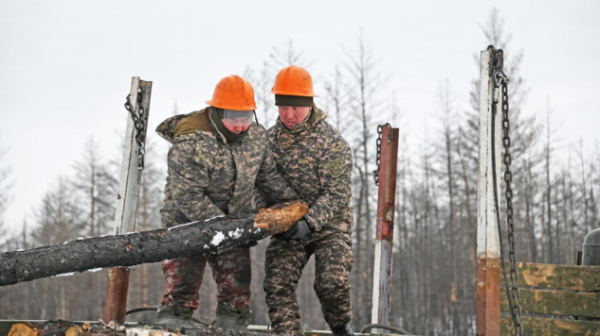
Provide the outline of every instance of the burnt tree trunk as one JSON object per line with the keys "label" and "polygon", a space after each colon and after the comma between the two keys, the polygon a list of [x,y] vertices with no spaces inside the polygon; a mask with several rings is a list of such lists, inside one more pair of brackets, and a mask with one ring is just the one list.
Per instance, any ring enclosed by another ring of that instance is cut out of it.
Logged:
{"label": "burnt tree trunk", "polygon": [[274,234],[286,231],[306,214],[309,206],[305,203],[296,201],[279,205],[266,209],[261,209],[257,215],[226,216],[199,222],[188,223],[165,229],[93,238],[82,238],[62,244],[33,249],[0,254],[0,286],[4,286],[46,277],[101,268],[120,266],[130,266],[161,261],[165,259],[210,253],[237,246],[242,246]]}
{"label": "burnt tree trunk", "polygon": [[96,323],[74,322],[58,320],[59,321],[35,322],[17,322],[13,324],[7,334],[7,336],[107,336],[146,335],[193,336],[202,336],[206,335],[215,336],[242,336],[275,335],[248,331],[230,330],[197,324],[194,328],[187,328],[183,329],[171,327],[163,325],[126,325],[115,329]]}

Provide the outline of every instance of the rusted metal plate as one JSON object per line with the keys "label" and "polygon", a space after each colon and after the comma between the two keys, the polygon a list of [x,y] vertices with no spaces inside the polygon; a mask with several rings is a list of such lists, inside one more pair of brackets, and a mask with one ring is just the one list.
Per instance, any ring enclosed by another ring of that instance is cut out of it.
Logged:
{"label": "rusted metal plate", "polygon": [[[600,293],[573,292],[565,291],[527,289],[520,289],[519,303],[522,307],[523,313],[531,313],[553,315],[593,317],[600,318]],[[501,310],[507,312],[509,311],[508,301],[505,290],[502,288],[502,302]]]}
{"label": "rusted metal plate", "polygon": [[376,240],[382,240],[393,241],[393,226],[395,211],[395,206],[397,167],[398,145],[399,130],[390,126],[382,126],[382,132],[379,177],[380,184],[378,190],[377,224],[376,231]]}
{"label": "rusted metal plate", "polygon": [[590,292],[595,291],[600,291],[600,266],[576,266],[519,262],[517,266],[519,272],[518,285],[523,286],[545,288],[564,289],[586,291]]}
{"label": "rusted metal plate", "polygon": [[500,283],[499,279],[501,274],[501,264],[499,258],[478,258],[477,283],[477,318],[476,322],[477,326],[477,336],[493,336],[499,334],[501,313],[500,310]]}
{"label": "rusted metal plate", "polygon": [[[531,317],[520,317],[524,327],[523,335],[532,336],[589,336],[600,336],[600,323],[596,322],[581,321]],[[514,336],[514,329],[511,317],[507,315],[508,316],[502,316],[501,331],[502,336]]]}
{"label": "rusted metal plate", "polygon": [[109,270],[109,280],[104,313],[104,322],[107,323],[114,321],[120,324],[124,323],[126,314],[130,268],[115,267],[110,269]]}
{"label": "rusted metal plate", "polygon": [[[381,148],[379,171],[379,180],[377,218],[373,283],[371,323],[387,325],[389,322],[389,315],[391,308],[392,255],[396,189],[397,165],[399,130],[396,128],[392,128],[389,124],[382,127]],[[382,332],[378,328],[374,330]]]}

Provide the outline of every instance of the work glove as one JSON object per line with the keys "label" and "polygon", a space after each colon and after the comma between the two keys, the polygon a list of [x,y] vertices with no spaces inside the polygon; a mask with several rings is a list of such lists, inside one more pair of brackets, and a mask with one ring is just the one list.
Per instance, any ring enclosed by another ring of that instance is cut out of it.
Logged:
{"label": "work glove", "polygon": [[310,233],[311,233],[311,229],[308,223],[305,219],[302,219],[295,224],[287,231],[283,233],[283,237],[286,239],[290,240],[294,240],[299,239],[304,236]]}

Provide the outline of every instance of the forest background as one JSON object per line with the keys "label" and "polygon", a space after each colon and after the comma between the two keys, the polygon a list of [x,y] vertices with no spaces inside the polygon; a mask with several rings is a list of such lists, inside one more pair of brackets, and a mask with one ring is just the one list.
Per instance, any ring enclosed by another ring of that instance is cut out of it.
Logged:
{"label": "forest background", "polygon": [[[313,72],[319,96],[317,104],[329,114],[328,121],[338,129],[351,145],[354,159],[353,184],[354,227],[353,244],[355,263],[351,276],[354,318],[353,326],[357,329],[370,322],[376,193],[372,173],[375,168],[376,125],[387,122],[400,128],[393,276],[393,302],[390,323],[418,334],[433,335],[473,335],[475,320],[475,276],[478,115],[479,108],[478,55],[489,43],[506,51],[505,66],[510,79],[510,96],[517,256],[519,260],[546,263],[573,264],[587,232],[600,226],[600,145],[596,134],[565,134],[564,123],[574,112],[556,108],[554,96],[537,91],[539,106],[527,105],[533,91],[522,70],[527,48],[515,46],[512,33],[498,9],[493,8],[480,18],[473,18],[473,28],[480,36],[469,45],[472,50],[472,66],[468,92],[456,90],[452,78],[438,78],[436,86],[423,96],[435,102],[434,108],[421,118],[412,116],[403,102],[412,100],[394,87],[396,76],[381,65],[386,56],[373,45],[369,27],[356,29],[354,42],[330,49],[342,55],[339,61],[325,72]],[[10,159],[13,145],[0,137],[0,252],[61,243],[80,237],[111,234],[114,218],[122,138],[126,116],[125,109],[113,134],[90,135],[84,143],[78,143],[77,159],[50,183],[35,185],[46,190],[41,200],[19,220],[6,215],[15,202],[15,191],[19,180]],[[101,317],[106,289],[107,270],[46,279],[0,288],[0,319],[47,319],[96,320]],[[323,57],[329,57],[329,51],[316,51],[304,40],[285,39],[267,50],[264,60],[257,65],[248,65],[239,73],[254,85],[260,123],[272,126],[278,116],[270,90],[277,70],[294,63],[312,71]],[[148,134],[146,166],[142,183],[137,230],[160,228],[160,211],[166,174],[167,144],[150,129]],[[130,287],[129,308],[158,305],[165,286],[160,263],[134,267]],[[297,294],[305,328],[326,329],[313,288],[314,264],[312,259],[306,268]],[[253,324],[269,324],[262,288],[265,240],[253,249]],[[208,267],[201,293],[201,306],[195,316],[212,322],[216,305],[215,285]],[[174,93],[172,106],[166,111],[158,111],[151,105],[151,125],[161,122],[157,118],[182,113]],[[153,321],[153,313],[130,315],[130,321]],[[442,48],[430,62],[446,62]],[[65,123],[57,132],[69,132],[69,123]],[[597,73],[599,67],[596,61],[588,66]],[[2,109],[2,121],[8,120],[8,111]],[[103,102],[110,110],[119,104]],[[76,105],[81,97],[71,97]]]}

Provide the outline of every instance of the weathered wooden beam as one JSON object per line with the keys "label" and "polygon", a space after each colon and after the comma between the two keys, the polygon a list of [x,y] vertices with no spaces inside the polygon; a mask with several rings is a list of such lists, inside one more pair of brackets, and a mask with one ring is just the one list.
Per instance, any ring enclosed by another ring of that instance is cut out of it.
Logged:
{"label": "weathered wooden beam", "polygon": [[[138,77],[133,77],[129,97],[129,108],[131,116],[128,115],[122,161],[119,192],[117,200],[117,210],[115,214],[115,234],[135,232],[135,225],[143,167],[143,162],[145,147],[145,138],[149,113],[152,88],[152,82],[142,80]],[[124,323],[127,303],[130,270],[126,268],[112,268],[109,272],[109,278],[104,313],[104,322],[115,321],[119,323]]]}
{"label": "weathered wooden beam", "polygon": [[[520,293],[519,302],[522,308],[522,313],[571,316],[600,318],[600,292],[594,293],[564,291],[550,290],[526,289],[520,289]],[[510,311],[505,289],[502,289],[501,310],[506,312]]]}
{"label": "weathered wooden beam", "polygon": [[[532,336],[564,336],[568,335],[587,336],[600,336],[600,323],[594,322],[571,320],[531,317],[520,317],[523,324],[523,335]],[[512,319],[510,315],[502,316],[501,327],[501,336],[514,336],[514,327]]]}
{"label": "weathered wooden beam", "polygon": [[517,267],[519,275],[518,280],[518,285],[531,287],[561,289],[584,291],[591,292],[600,291],[600,266],[579,266],[567,265],[545,264],[525,262],[518,262]]}
{"label": "weathered wooden beam", "polygon": [[[492,118],[496,118],[495,125],[495,158],[498,172],[500,171],[501,159],[501,137],[502,133],[501,124],[501,114],[494,115],[492,113],[493,93],[494,87],[490,73],[492,53],[489,49],[481,52],[480,74],[479,153],[478,204],[477,247],[477,308],[476,327],[478,336],[495,336],[500,334],[500,275],[502,271],[502,265],[500,259],[500,252],[499,235],[497,227],[496,211],[494,203],[494,188],[492,176]],[[500,190],[500,178],[497,178],[497,190]]]}
{"label": "weathered wooden beam", "polygon": [[286,231],[307,213],[308,205],[300,200],[281,204],[267,209],[262,209],[255,215],[231,216],[216,218],[202,222],[196,222],[180,225],[172,228],[94,238],[80,239],[62,244],[0,254],[0,286],[4,286],[46,277],[94,269],[119,266],[123,267],[160,261],[166,259],[209,253],[236,246],[245,245],[264,238],[270,235]]}

